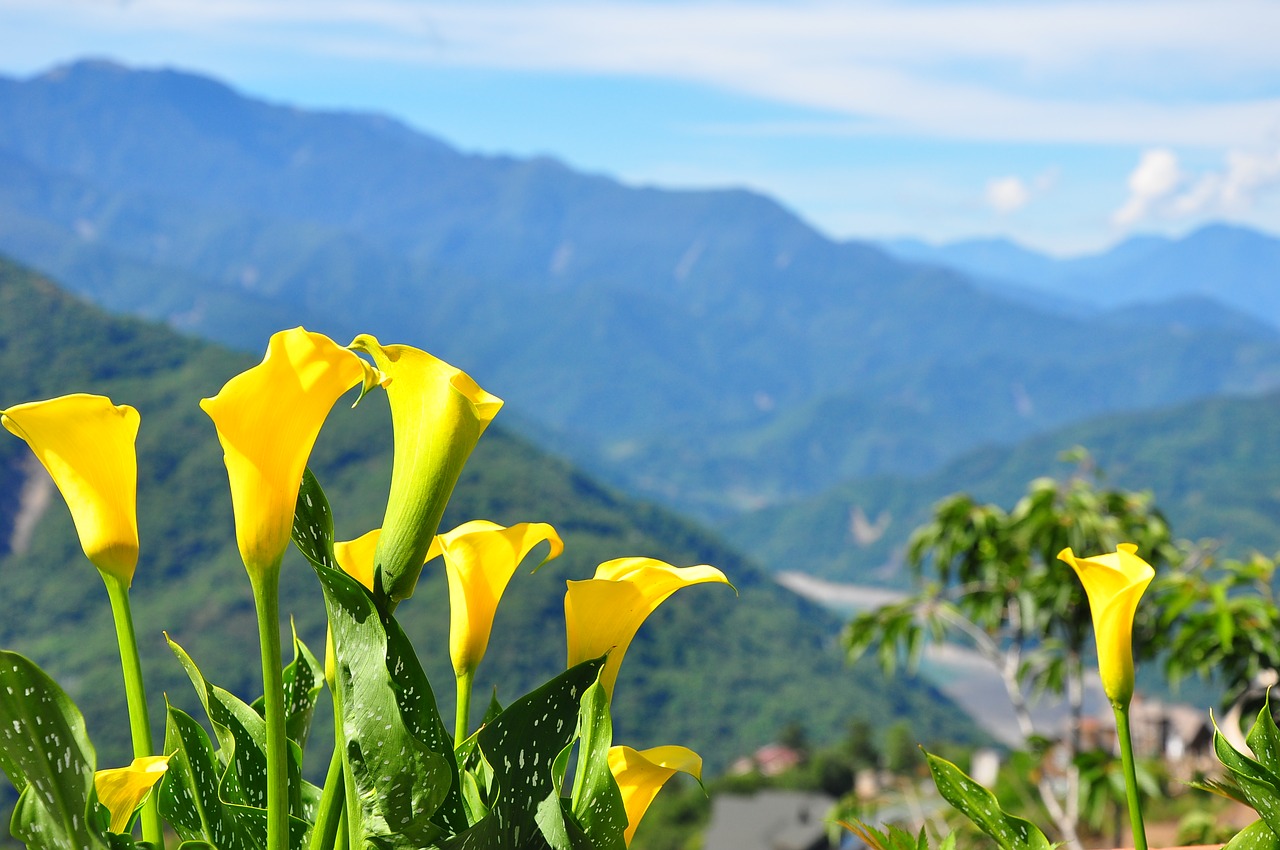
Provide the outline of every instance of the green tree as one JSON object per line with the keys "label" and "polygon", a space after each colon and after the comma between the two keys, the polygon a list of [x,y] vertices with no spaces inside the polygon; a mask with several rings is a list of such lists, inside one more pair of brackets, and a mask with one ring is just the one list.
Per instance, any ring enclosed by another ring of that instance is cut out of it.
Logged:
{"label": "green tree", "polygon": [[[1037,734],[1027,702],[1028,691],[1065,695],[1070,708],[1071,732],[1063,744],[1071,757],[1079,750],[1079,732],[1083,706],[1084,652],[1091,645],[1089,608],[1082,586],[1056,555],[1065,548],[1090,555],[1114,550],[1120,542],[1131,542],[1158,571],[1180,559],[1167,523],[1150,494],[1103,486],[1101,476],[1083,449],[1072,453],[1079,466],[1066,481],[1036,478],[1012,510],[976,502],[966,494],[953,495],[936,505],[932,519],[912,534],[906,552],[918,590],[905,600],[857,615],[846,629],[846,648],[855,659],[874,648],[883,667],[889,672],[902,662],[915,666],[926,644],[961,638],[997,667],[1025,739]],[[1046,811],[1067,844],[1078,849],[1079,798],[1073,780],[1064,798],[1043,774],[1037,789]],[[1144,644],[1147,656],[1166,645],[1155,639]]]}

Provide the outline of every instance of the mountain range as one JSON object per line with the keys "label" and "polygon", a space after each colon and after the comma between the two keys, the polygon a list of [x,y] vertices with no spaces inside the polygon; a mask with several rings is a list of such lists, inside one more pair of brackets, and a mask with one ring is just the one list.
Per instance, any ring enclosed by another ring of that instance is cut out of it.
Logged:
{"label": "mountain range", "polygon": [[1107,412],[1146,409],[1224,393],[1258,392],[1280,385],[1280,331],[1227,309],[1080,316],[1046,308],[936,263],[907,262],[871,243],[827,239],[769,198],[743,191],[664,191],[579,173],[556,161],[470,155],[382,115],[310,112],[250,99],[211,79],[173,70],[132,70],[100,60],[67,65],[28,79],[0,79],[0,249],[55,276],[74,291],[113,311],[145,316],[235,347],[256,348],[269,330],[302,322],[342,338],[360,330],[420,344],[469,369],[526,416],[522,429],[616,485],[709,520],[813,495],[857,476],[926,473],[978,446],[1007,443]]}

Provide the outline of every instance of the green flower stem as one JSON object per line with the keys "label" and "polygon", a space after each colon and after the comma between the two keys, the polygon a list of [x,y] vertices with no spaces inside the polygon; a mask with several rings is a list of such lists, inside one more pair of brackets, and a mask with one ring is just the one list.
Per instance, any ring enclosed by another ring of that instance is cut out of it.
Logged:
{"label": "green flower stem", "polygon": [[454,738],[455,746],[465,740],[468,734],[469,718],[469,712],[474,676],[474,670],[468,670],[457,675],[456,686],[456,704]]}
{"label": "green flower stem", "polygon": [[1128,705],[1112,703],[1120,746],[1130,818],[1135,850],[1147,850],[1147,841],[1141,808],[1139,800],[1135,766],[1130,728]]}
{"label": "green flower stem", "polygon": [[316,820],[311,831],[310,850],[331,850],[335,847],[343,819],[345,804],[345,789],[342,751],[340,747],[335,746],[331,759],[318,808]]}
{"label": "green flower stem", "polygon": [[266,728],[267,783],[267,850],[289,850],[288,769],[288,743],[286,735],[283,683],[283,661],[280,634],[278,580],[279,562],[273,568],[260,572],[249,570],[257,614],[264,688],[264,717]]}
{"label": "green flower stem", "polygon": [[[131,611],[128,583],[114,574],[101,571],[110,602],[120,653],[134,754],[135,758],[157,755],[153,749],[144,683]],[[143,840],[153,843],[159,850],[164,849],[163,826],[159,811],[159,794],[153,793],[147,797],[141,816]]]}

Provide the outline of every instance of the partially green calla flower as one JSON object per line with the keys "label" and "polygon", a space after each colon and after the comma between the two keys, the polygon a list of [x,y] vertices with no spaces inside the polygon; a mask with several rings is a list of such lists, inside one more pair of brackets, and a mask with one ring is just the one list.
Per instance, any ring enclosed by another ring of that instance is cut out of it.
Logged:
{"label": "partially green calla flower", "polygon": [[1134,666],[1132,648],[1132,627],[1139,600],[1154,576],[1154,569],[1136,554],[1136,545],[1119,544],[1117,552],[1089,558],[1077,558],[1069,547],[1060,552],[1058,558],[1073,567],[1085,589],[1088,598],[1095,631],[1100,675],[1104,691],[1114,705],[1127,707],[1131,700],[1134,688]]}
{"label": "partially green calla flower", "polygon": [[367,388],[379,378],[362,359],[325,336],[299,327],[272,335],[263,362],[229,380],[215,397],[203,399],[200,404],[216,425],[230,482],[238,547],[245,564],[253,576],[275,571],[289,544],[295,505],[305,465],[324,421],[337,398],[358,383]]}
{"label": "partially green calla flower", "polygon": [[438,554],[443,555],[450,592],[450,652],[456,674],[461,677],[474,671],[485,654],[497,606],[506,587],[518,566],[534,547],[545,541],[551,545],[543,564],[563,553],[563,542],[553,527],[545,523],[520,523],[507,527],[485,520],[474,520],[436,537],[428,554],[428,560]]}
{"label": "partially green calla flower", "polygon": [[140,420],[138,412],[128,405],[114,405],[108,398],[98,395],[74,394],[43,401],[22,404],[0,411],[0,420],[6,429],[25,440],[54,480],[69,507],[82,546],[89,559],[99,570],[114,575],[129,586],[135,571],[139,548],[136,514],[137,467],[135,444]]}
{"label": "partially green calla flower", "polygon": [[375,561],[385,597],[398,602],[412,595],[447,502],[468,457],[488,425],[502,405],[502,400],[484,391],[467,374],[421,350],[405,345],[382,345],[371,335],[360,335],[349,346],[370,355],[379,369],[389,377],[386,387],[391,408],[394,433],[393,465],[390,492]]}
{"label": "partially green calla flower", "polygon": [[170,756],[148,756],[134,759],[128,767],[96,771],[94,779],[98,799],[110,812],[110,829],[112,833],[123,834],[126,830],[130,820],[151,789],[165,774]]}
{"label": "partially green calla flower", "polygon": [[702,760],[696,753],[682,746],[669,745],[639,751],[623,746],[612,746],[608,752],[609,767],[620,790],[628,821],[623,837],[628,847],[645,812],[663,786],[677,771],[687,773],[700,780],[701,776]]}
{"label": "partially green calla flower", "polygon": [[705,582],[730,583],[720,570],[706,565],[676,567],[655,559],[634,557],[611,560],[598,566],[594,579],[566,582],[565,611],[569,667],[610,652],[599,679],[610,695],[626,650],[645,619],[667,598],[682,587]]}

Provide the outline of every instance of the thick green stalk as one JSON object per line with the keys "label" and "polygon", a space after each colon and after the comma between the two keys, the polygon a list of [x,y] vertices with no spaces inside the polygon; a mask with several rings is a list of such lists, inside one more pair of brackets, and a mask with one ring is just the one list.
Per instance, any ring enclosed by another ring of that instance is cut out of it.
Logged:
{"label": "thick green stalk", "polygon": [[251,569],[250,574],[258,622],[264,689],[264,719],[266,727],[267,783],[267,850],[289,850],[288,771],[288,744],[286,733],[283,682],[283,662],[280,633],[278,586],[279,563],[258,575]]}
{"label": "thick green stalk", "polygon": [[456,704],[454,737],[455,747],[467,738],[469,724],[469,708],[471,699],[474,676],[474,670],[468,670],[457,675],[456,684]]}
{"label": "thick green stalk", "polygon": [[[152,739],[140,658],[138,653],[127,582],[114,574],[102,571],[110,602],[119,648],[135,758],[157,755],[152,748]],[[141,816],[143,840],[153,843],[159,850],[164,849],[163,824],[159,811],[159,794],[153,793],[147,797]]]}
{"label": "thick green stalk", "polygon": [[333,850],[342,824],[345,805],[344,774],[342,751],[340,747],[335,746],[318,807],[316,819],[311,831],[310,850]]}
{"label": "thick green stalk", "polygon": [[1125,778],[1125,785],[1135,850],[1147,850],[1147,842],[1138,791],[1130,728],[1128,705],[1112,704],[1115,717],[1121,752],[1122,762]]}

